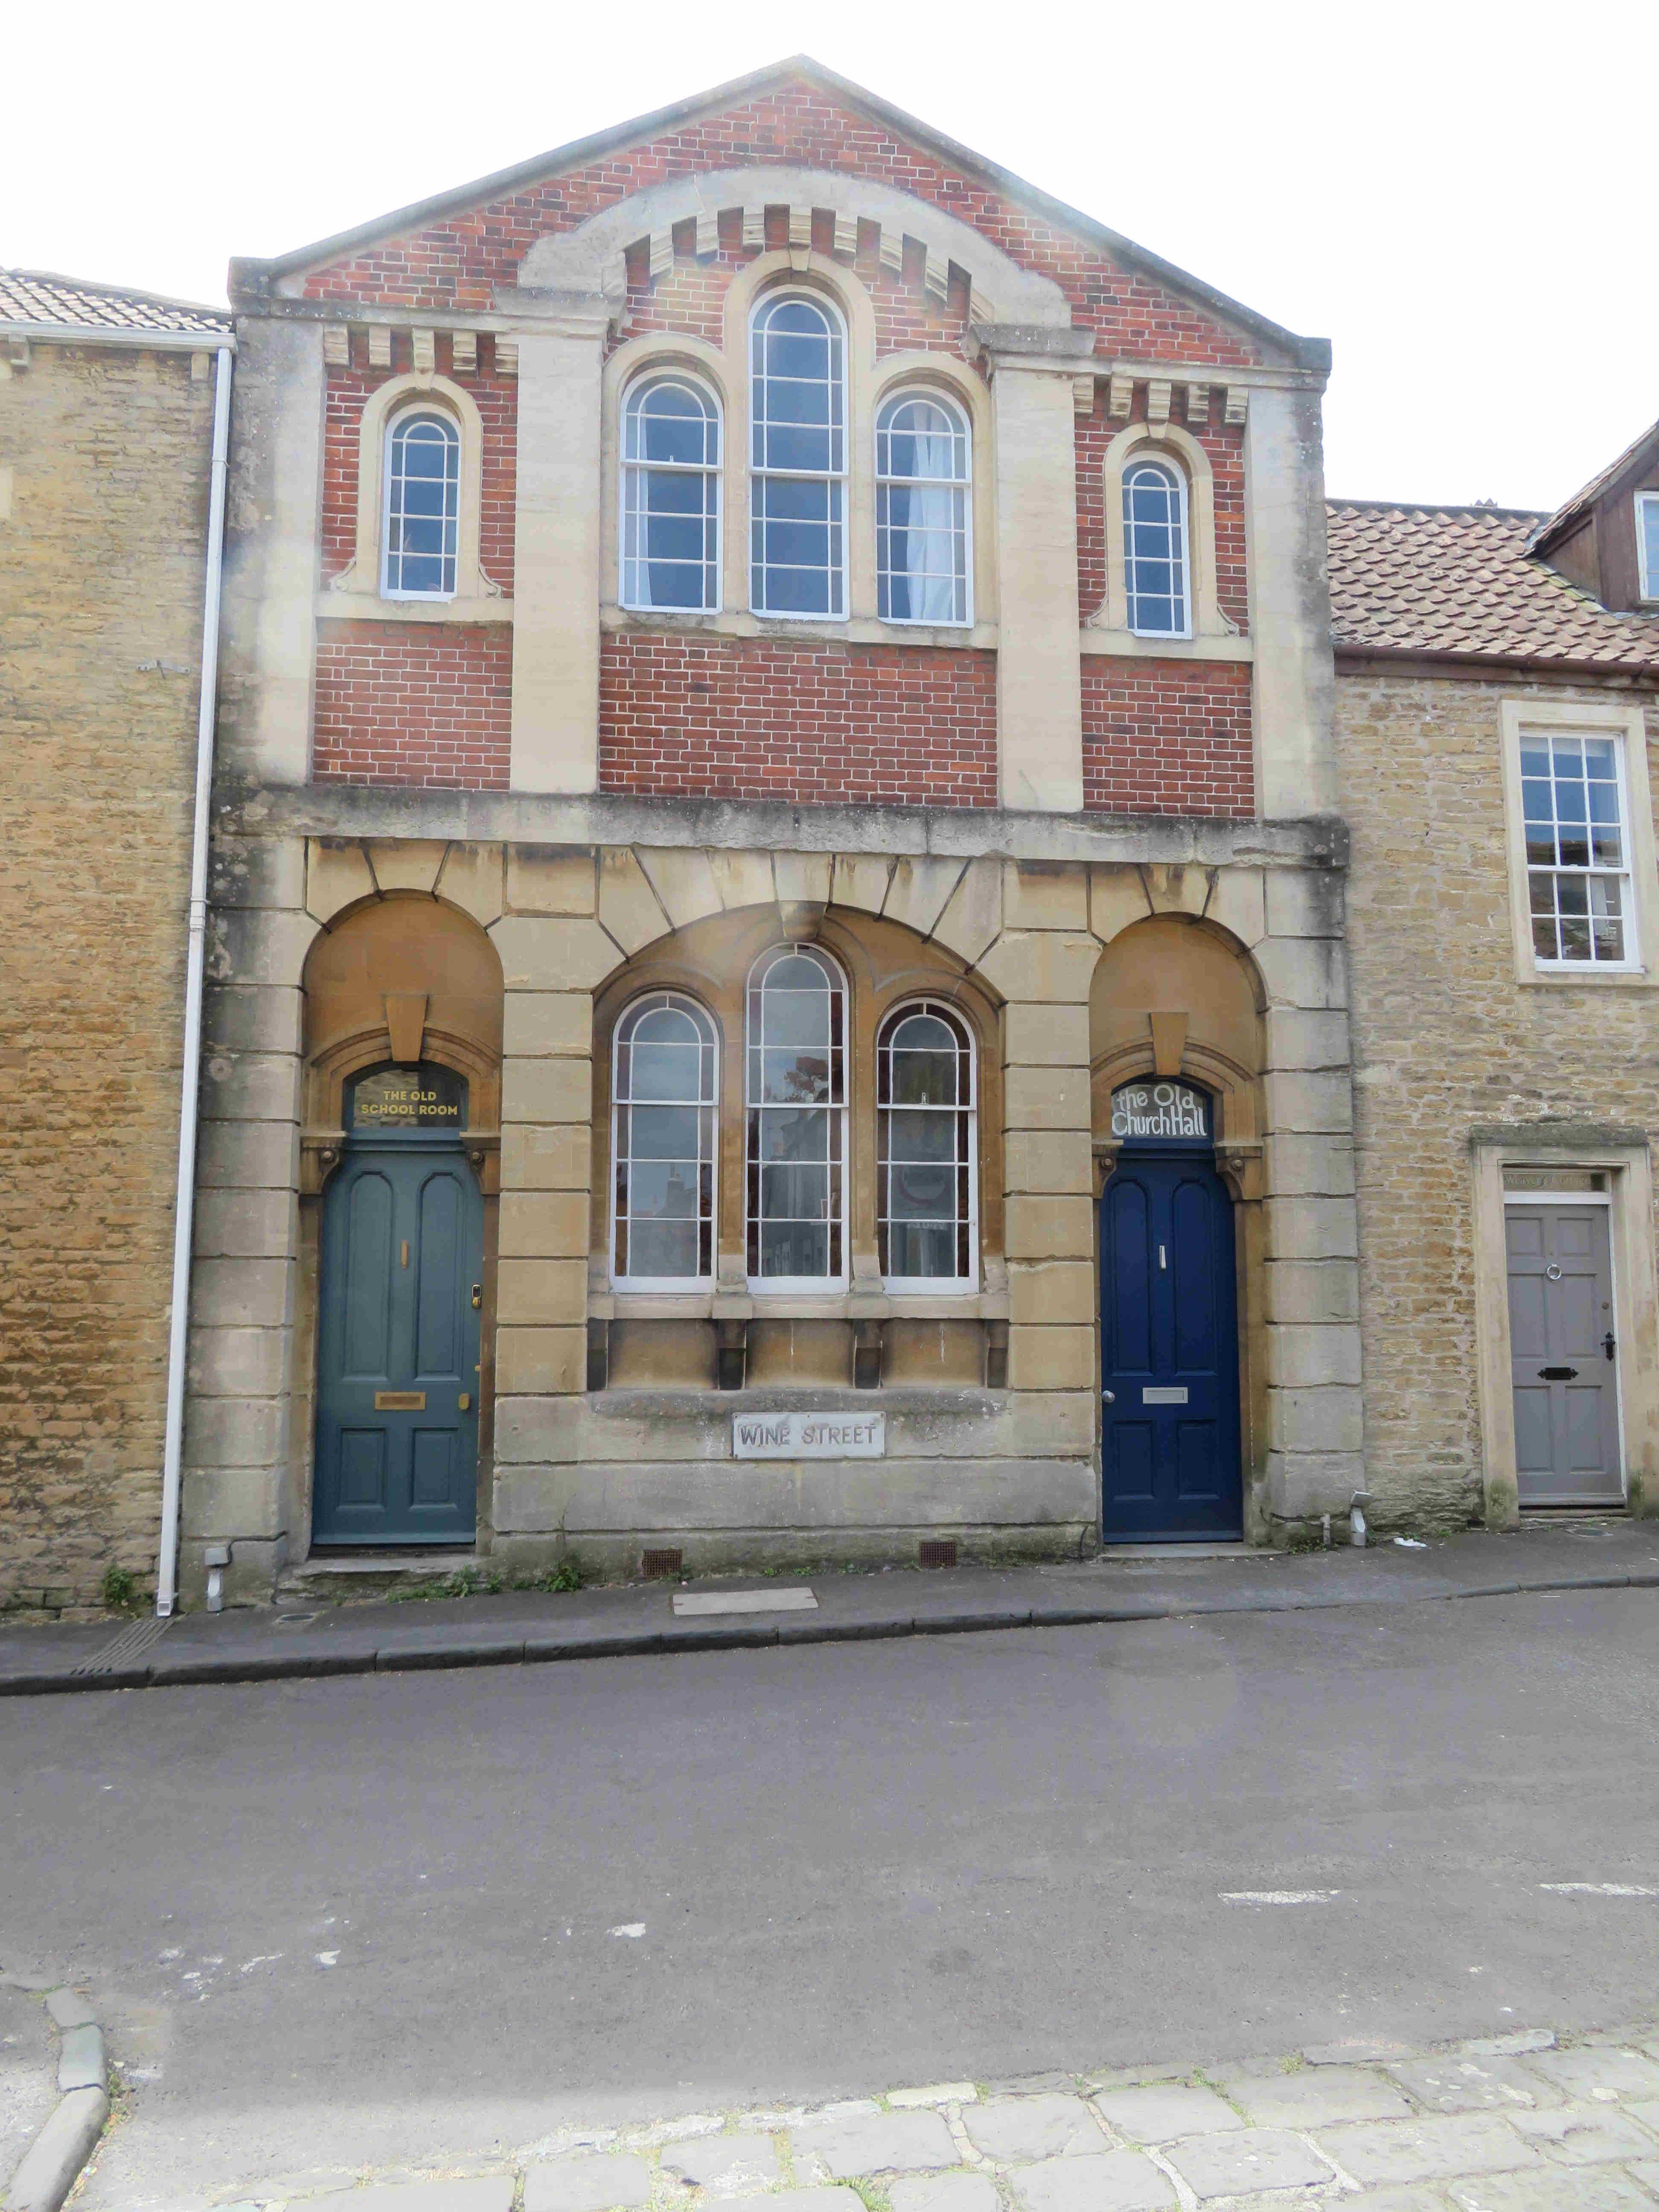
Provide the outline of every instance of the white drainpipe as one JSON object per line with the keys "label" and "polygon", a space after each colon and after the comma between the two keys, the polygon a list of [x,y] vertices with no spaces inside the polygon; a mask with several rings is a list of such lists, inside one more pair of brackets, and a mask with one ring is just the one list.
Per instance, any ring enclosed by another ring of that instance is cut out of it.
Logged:
{"label": "white drainpipe", "polygon": [[155,1608],[160,1618],[171,1615],[176,1601],[183,1423],[193,1219],[212,777],[234,340],[226,339],[216,347],[214,422],[201,663],[191,866],[189,906],[182,1077],[164,1453],[162,1508]]}

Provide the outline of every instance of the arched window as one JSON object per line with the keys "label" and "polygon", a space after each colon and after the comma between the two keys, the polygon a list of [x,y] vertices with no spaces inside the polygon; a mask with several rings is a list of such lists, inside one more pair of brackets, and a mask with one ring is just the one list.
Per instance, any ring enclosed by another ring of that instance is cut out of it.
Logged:
{"label": "arched window", "polygon": [[429,409],[411,410],[396,416],[388,428],[385,469],[385,510],[382,592],[386,598],[453,597],[456,592],[461,441],[456,423],[447,415]]}
{"label": "arched window", "polygon": [[970,440],[964,421],[953,404],[930,393],[909,392],[888,400],[878,412],[876,434],[877,557],[879,616],[895,622],[964,624],[970,620],[969,581]]}
{"label": "arched window", "polygon": [[620,598],[630,608],[715,611],[720,606],[720,418],[715,398],[700,385],[679,374],[641,380],[629,389],[623,409]]}
{"label": "arched window", "polygon": [[757,614],[839,618],[845,613],[846,406],[844,333],[835,311],[815,299],[787,295],[769,296],[756,309],[750,336],[750,568],[752,611]]}
{"label": "arched window", "polygon": [[1185,484],[1176,470],[1164,462],[1148,460],[1133,464],[1124,474],[1123,497],[1126,580],[1129,629],[1136,632],[1173,636],[1190,635]]}
{"label": "arched window", "polygon": [[844,1279],[846,1151],[845,988],[838,970],[814,948],[785,945],[763,956],[750,975],[747,1007],[747,1272],[757,1288],[825,1287]]}
{"label": "arched window", "polygon": [[878,1041],[878,1236],[880,1268],[890,1287],[922,1282],[970,1286],[976,1279],[976,1121],[972,1042],[962,1018],[945,1006],[928,1000],[896,1010],[884,1023]]}
{"label": "arched window", "polygon": [[635,1287],[684,1287],[713,1280],[718,1054],[715,1026],[699,1005],[678,994],[658,992],[629,1007],[615,1031],[613,1082],[613,1278]]}

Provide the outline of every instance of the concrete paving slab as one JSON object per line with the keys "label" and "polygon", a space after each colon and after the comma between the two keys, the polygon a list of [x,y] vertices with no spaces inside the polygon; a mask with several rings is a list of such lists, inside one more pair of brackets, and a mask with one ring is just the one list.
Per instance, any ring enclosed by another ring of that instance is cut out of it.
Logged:
{"label": "concrete paving slab", "polygon": [[1510,2122],[1525,2138],[1551,2148],[1557,2158],[1571,2165],[1592,2165],[1648,2156],[1655,2151],[1654,2137],[1620,2106],[1571,2106],[1549,2111],[1514,2113]]}
{"label": "concrete paving slab", "polygon": [[1642,2186],[1616,2171],[1566,2172],[1559,2170],[1538,2173],[1495,2175],[1478,2181],[1452,2182],[1448,2193],[1458,2212],[1651,2212],[1651,2203]]}
{"label": "concrete paving slab", "polygon": [[1009,2177],[1016,2203],[1026,2212],[1157,2212],[1180,2201],[1168,2177],[1139,2151],[1117,2150],[1096,2156],[1054,2159],[1018,2169]]}
{"label": "concrete paving slab", "polygon": [[524,2212],[629,2212],[647,2203],[650,2191],[651,2169],[643,2159],[627,2154],[576,2154],[531,2166],[525,2175]]}
{"label": "concrete paving slab", "polygon": [[1540,2154],[1498,2115],[1479,2112],[1402,2122],[1367,2123],[1317,2130],[1316,2145],[1356,2180],[1363,2184],[1426,2181],[1457,2176],[1480,2175],[1542,2166]]}
{"label": "concrete paving slab", "polygon": [[1394,2063],[1387,2070],[1425,2111],[1442,2113],[1523,2110],[1553,2105],[1561,2100],[1562,2091],[1530,2071],[1517,2059],[1505,2057],[1478,2057],[1459,2056]]}
{"label": "concrete paving slab", "polygon": [[887,2192],[892,2212],[1000,2212],[1000,2203],[995,2185],[988,2173],[960,2171],[896,2178],[889,2185]]}
{"label": "concrete paving slab", "polygon": [[1336,2179],[1333,2166],[1297,2135],[1285,2130],[1253,2128],[1237,2134],[1218,2133],[1167,2146],[1168,2160],[1200,2201],[1218,2197],[1313,2186]]}
{"label": "concrete paving slab", "polygon": [[963,2124],[971,2142],[986,2157],[1000,2161],[1030,2161],[1055,2157],[1099,2153],[1106,2147],[1100,2126],[1088,2104],[1080,2096],[1050,2094],[1024,2097],[994,2098],[963,2113]]}
{"label": "concrete paving slab", "polygon": [[1212,2090],[1177,2086],[1150,2086],[1140,2088],[1108,2091],[1097,2095],[1095,2104],[1109,2125],[1130,2139],[1141,2143],[1161,2144],[1201,2133],[1242,2130],[1243,2118]]}
{"label": "concrete paving slab", "polygon": [[774,2138],[760,2134],[720,2135],[669,2144],[662,2152],[659,2162],[663,2170],[718,2196],[736,2196],[772,2187],[783,2178]]}
{"label": "concrete paving slab", "polygon": [[798,2170],[804,2155],[816,2159],[836,2180],[885,2172],[950,2168],[960,2163],[960,2154],[945,2120],[938,2112],[878,2112],[809,2120],[790,2132]]}
{"label": "concrete paving slab", "polygon": [[1377,2070],[1349,2067],[1313,2068],[1255,2079],[1231,2069],[1222,2069],[1216,2077],[1230,2098],[1242,2107],[1252,2124],[1304,2129],[1352,2122],[1412,2117],[1413,2107],[1401,2089]]}
{"label": "concrete paving slab", "polygon": [[1523,2062],[1529,2069],[1572,2098],[1587,2100],[1659,2099],[1659,2062],[1635,2049],[1597,2048],[1541,2053]]}

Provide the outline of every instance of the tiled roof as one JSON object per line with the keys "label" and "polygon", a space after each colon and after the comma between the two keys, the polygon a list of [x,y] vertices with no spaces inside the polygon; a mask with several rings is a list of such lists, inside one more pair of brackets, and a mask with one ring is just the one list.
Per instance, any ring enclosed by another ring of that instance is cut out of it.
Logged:
{"label": "tiled roof", "polygon": [[1529,544],[1534,550],[1544,549],[1568,533],[1573,525],[1588,514],[1601,494],[1644,457],[1645,453],[1659,444],[1659,422],[1649,426],[1617,457],[1552,515],[1543,518],[1529,536]]}
{"label": "tiled roof", "polygon": [[1483,507],[1413,507],[1384,502],[1335,501],[1328,507],[1329,560],[1334,636],[1338,649],[1659,668],[1659,616],[1610,613],[1526,549],[1542,518],[1539,514]]}
{"label": "tiled roof", "polygon": [[228,313],[126,288],[83,282],[45,272],[0,269],[0,324],[79,328],[92,331],[146,331],[222,336],[232,327]]}

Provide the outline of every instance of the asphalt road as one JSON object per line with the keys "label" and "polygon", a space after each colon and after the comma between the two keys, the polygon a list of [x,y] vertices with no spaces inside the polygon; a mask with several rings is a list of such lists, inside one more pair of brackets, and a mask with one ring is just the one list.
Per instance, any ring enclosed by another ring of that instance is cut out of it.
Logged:
{"label": "asphalt road", "polygon": [[[1123,2062],[1243,2057],[1355,2037],[1420,2041],[1531,2026],[1604,2027],[1652,2013],[1659,1951],[1659,1899],[1555,1893],[1544,1883],[1659,1885],[1659,1594],[1638,1589],[447,1673],[8,1701],[0,1713],[0,1962],[85,1979],[94,1990],[133,2094],[79,2203],[87,2209],[178,2203],[216,2182],[534,2142],[564,2124]],[[1305,1904],[1251,1903],[1237,1893],[1334,1891]]]}

